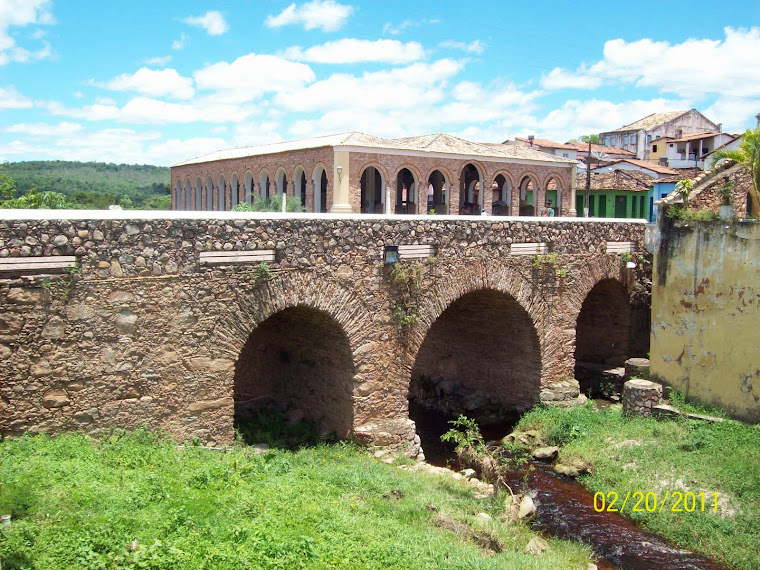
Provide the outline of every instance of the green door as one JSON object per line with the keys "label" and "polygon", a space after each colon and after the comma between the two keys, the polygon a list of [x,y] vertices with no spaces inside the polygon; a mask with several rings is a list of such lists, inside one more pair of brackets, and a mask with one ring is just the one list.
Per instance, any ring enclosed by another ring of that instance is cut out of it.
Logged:
{"label": "green door", "polygon": [[623,195],[615,195],[615,211],[614,218],[627,218],[627,196]]}
{"label": "green door", "polygon": [[576,194],[576,208],[577,216],[581,217],[585,215],[584,214],[585,194]]}

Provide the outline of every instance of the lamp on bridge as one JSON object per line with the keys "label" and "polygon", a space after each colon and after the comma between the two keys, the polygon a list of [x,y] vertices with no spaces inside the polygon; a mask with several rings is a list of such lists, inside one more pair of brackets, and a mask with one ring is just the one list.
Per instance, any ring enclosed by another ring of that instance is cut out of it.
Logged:
{"label": "lamp on bridge", "polygon": [[384,246],[384,264],[387,265],[397,263],[399,260],[399,250],[398,246],[393,245],[389,246]]}

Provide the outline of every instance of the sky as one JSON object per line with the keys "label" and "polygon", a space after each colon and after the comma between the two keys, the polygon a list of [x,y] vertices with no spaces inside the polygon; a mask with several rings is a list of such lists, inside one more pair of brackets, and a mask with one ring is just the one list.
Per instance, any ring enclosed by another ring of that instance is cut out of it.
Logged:
{"label": "sky", "polygon": [[735,0],[725,5],[714,2],[632,2],[484,1],[318,0],[300,1],[263,0],[202,2],[193,0],[0,0],[0,162],[50,159],[169,165],[217,150],[356,130],[388,138],[445,132],[476,141],[499,142],[528,134],[561,142],[581,135],[615,129],[652,113],[696,108],[728,132],[741,132],[756,125],[755,115],[760,112],[760,0]]}

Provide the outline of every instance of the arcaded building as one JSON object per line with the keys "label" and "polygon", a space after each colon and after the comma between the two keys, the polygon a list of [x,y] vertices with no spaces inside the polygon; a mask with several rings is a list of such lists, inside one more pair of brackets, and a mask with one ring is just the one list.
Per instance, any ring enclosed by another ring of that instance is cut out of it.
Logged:
{"label": "arcaded building", "polygon": [[426,214],[538,215],[549,205],[556,215],[574,215],[574,170],[576,161],[513,145],[476,143],[446,134],[435,134],[408,138],[388,139],[355,132],[225,150],[182,162],[172,167],[172,209],[218,211],[230,210],[242,202],[252,203],[255,199],[285,193],[300,200],[306,212]]}

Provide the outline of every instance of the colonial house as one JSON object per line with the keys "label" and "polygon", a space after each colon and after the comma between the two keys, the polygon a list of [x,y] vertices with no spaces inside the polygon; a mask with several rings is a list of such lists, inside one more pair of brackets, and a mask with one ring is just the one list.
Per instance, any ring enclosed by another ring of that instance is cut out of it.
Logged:
{"label": "colonial house", "polygon": [[[661,139],[657,139],[652,142],[652,159],[656,155],[660,163],[664,163],[671,168],[705,168],[704,156],[719,147],[731,142],[738,137],[724,133],[700,132],[685,134],[678,138],[665,137]],[[665,155],[663,161],[659,146],[664,147]]]}
{"label": "colonial house", "polygon": [[[655,178],[641,171],[615,170],[614,171],[592,172],[591,176],[589,206],[589,217],[602,217],[649,219],[653,207],[652,190],[652,185],[656,182]],[[585,203],[586,173],[578,173],[576,183],[576,209],[579,216],[583,216]]]}
{"label": "colonial house", "polygon": [[[518,145],[482,144],[445,134],[388,139],[357,132],[340,134],[220,151],[177,164],[171,167],[172,191],[172,209],[226,211],[243,202],[250,204],[256,199],[285,194],[299,201],[306,212],[410,214],[492,214],[494,202],[498,202],[499,212],[506,215],[535,215],[551,201],[557,215],[569,215],[572,205],[575,159],[556,156]],[[479,190],[496,188],[494,194]]]}
{"label": "colonial house", "polygon": [[[721,133],[721,125],[712,122],[695,109],[685,111],[675,111],[663,113],[655,113],[612,131],[600,133],[600,139],[604,146],[618,147],[633,152],[638,160],[651,160],[652,142],[662,138],[681,139],[686,135],[693,133],[708,133],[717,134]],[[658,146],[658,154],[660,150]]]}

